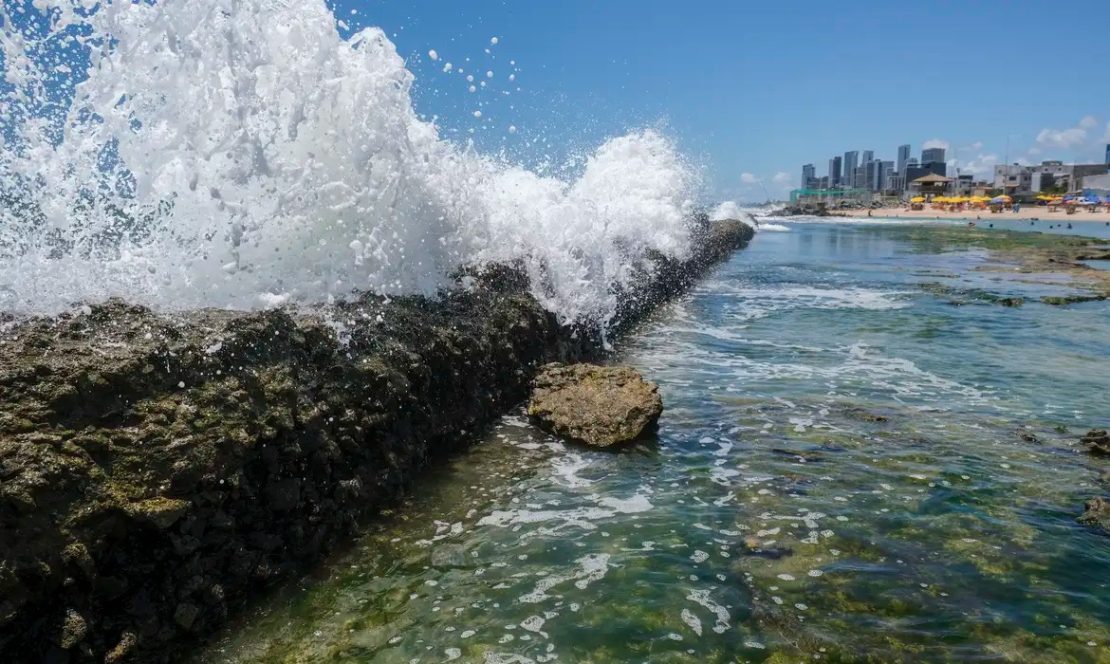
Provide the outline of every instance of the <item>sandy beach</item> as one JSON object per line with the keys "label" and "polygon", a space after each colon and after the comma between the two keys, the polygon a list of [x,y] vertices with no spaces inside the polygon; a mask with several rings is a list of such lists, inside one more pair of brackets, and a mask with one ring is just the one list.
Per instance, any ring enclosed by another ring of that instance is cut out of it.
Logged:
{"label": "sandy beach", "polygon": [[1073,214],[1067,214],[1062,207],[1050,212],[1047,207],[1037,206],[1023,206],[1018,213],[1010,211],[995,213],[985,210],[942,211],[928,208],[917,211],[904,207],[891,207],[872,210],[872,217],[890,218],[964,220],[969,221],[998,221],[1037,220],[1066,223],[1093,222],[1110,223],[1110,211],[1089,212],[1085,211],[1078,211]]}

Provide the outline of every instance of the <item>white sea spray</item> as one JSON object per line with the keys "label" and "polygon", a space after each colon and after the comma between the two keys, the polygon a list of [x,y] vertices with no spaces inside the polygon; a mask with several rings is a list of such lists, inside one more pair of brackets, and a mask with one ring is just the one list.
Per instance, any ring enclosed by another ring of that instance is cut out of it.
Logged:
{"label": "white sea spray", "polygon": [[[436,125],[420,118],[409,95],[415,78],[383,30],[368,27],[341,39],[335,17],[323,0],[213,0],[195,3],[65,0],[34,5],[49,18],[44,31],[0,8],[4,119],[0,136],[0,245],[0,310],[55,311],[116,295],[165,310],[208,305],[255,309],[342,296],[356,288],[388,293],[433,293],[462,263],[520,260],[533,281],[535,296],[564,320],[606,320],[615,309],[614,284],[624,284],[649,250],[681,258],[688,250],[688,226],[696,175],[666,136],[651,129],[612,138],[587,157],[577,180],[546,177],[442,138]],[[72,93],[56,82],[63,67]]]}

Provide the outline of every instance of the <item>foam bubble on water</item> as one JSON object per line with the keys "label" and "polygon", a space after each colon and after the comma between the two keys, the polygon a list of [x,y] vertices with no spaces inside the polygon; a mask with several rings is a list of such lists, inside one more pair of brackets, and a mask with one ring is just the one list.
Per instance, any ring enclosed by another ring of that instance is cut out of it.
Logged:
{"label": "foam bubble on water", "polygon": [[883,291],[875,289],[855,287],[832,287],[801,285],[790,285],[774,287],[750,287],[742,286],[731,289],[730,293],[743,303],[733,315],[745,321],[763,318],[776,313],[801,309],[858,309],[876,311],[905,308],[910,304],[902,298],[909,292],[897,291]]}
{"label": "foam bubble on water", "polygon": [[699,618],[688,609],[683,609],[681,613],[681,619],[696,635],[701,636],[703,631],[702,624]]}
{"label": "foam bubble on water", "polygon": [[646,512],[652,509],[653,506],[645,494],[638,493],[629,498],[622,499],[610,496],[600,497],[597,501],[599,505],[611,509],[614,513],[625,514],[632,514]]}
{"label": "foam bubble on water", "polygon": [[520,627],[524,630],[546,636],[542,629],[546,621],[544,617],[538,615],[534,615],[527,618],[520,623]]}
{"label": "foam bubble on water", "polygon": [[713,629],[714,633],[722,634],[730,628],[730,614],[726,608],[712,600],[709,595],[710,591],[702,589],[700,590],[693,590],[688,594],[686,599],[696,603],[712,612],[716,618],[716,623]]}
{"label": "foam bubble on water", "polygon": [[581,454],[569,453],[564,456],[558,457],[552,462],[552,477],[559,483],[569,488],[583,488],[591,485],[594,481],[577,476],[578,472],[590,466],[591,462]]}
{"label": "foam bubble on water", "polygon": [[[653,250],[677,257],[687,254],[696,172],[661,132],[647,129],[611,139],[586,158],[577,180],[546,177],[442,139],[435,124],[420,119],[409,95],[415,79],[382,29],[366,28],[343,40],[337,32],[336,19],[323,0],[290,3],[261,0],[138,3],[67,0],[35,6],[52,14],[46,36],[1,12],[4,86],[0,86],[0,199],[0,310],[57,311],[78,300],[101,300],[113,294],[168,310],[206,305],[253,308],[282,297],[288,302],[320,301],[361,288],[387,293],[434,293],[459,264],[487,260],[522,260],[542,303],[565,319],[606,320],[616,308],[613,286],[631,279],[631,265]],[[74,69],[72,100],[47,83],[59,63]],[[64,54],[44,45],[73,38]]]}
{"label": "foam bubble on water", "polygon": [[567,574],[554,574],[543,577],[536,585],[532,591],[520,597],[520,601],[526,603],[537,603],[549,599],[548,591],[561,584],[573,580],[576,588],[584,590],[593,582],[603,578],[608,570],[610,554],[591,554],[575,560],[579,565],[579,569]]}
{"label": "foam bubble on water", "polygon": [[540,510],[526,509],[494,510],[477,521],[479,526],[505,527],[550,523],[556,524],[544,533],[553,534],[567,528],[576,528],[589,531],[597,529],[595,522],[610,519],[621,514],[635,514],[650,511],[654,507],[642,492],[625,499],[607,496],[589,496],[597,505],[563,510]]}

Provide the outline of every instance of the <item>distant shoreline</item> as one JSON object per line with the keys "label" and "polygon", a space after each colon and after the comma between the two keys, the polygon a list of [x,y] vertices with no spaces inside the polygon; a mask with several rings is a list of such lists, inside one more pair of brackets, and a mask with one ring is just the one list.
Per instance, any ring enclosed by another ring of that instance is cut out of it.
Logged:
{"label": "distant shoreline", "polygon": [[[979,210],[945,211],[929,209],[915,210],[899,207],[871,209],[871,216],[876,218],[928,220],[993,221],[1014,221],[1019,220],[1032,221],[1036,220],[1053,223],[1075,223],[1110,222],[1110,211],[1101,211],[1096,213],[1081,211],[1069,215],[1062,209],[1050,213],[1047,207],[1035,206],[1022,206],[1018,212],[1007,211],[999,213],[993,213],[988,210]],[[867,210],[852,210],[852,217],[859,218],[867,217]]]}

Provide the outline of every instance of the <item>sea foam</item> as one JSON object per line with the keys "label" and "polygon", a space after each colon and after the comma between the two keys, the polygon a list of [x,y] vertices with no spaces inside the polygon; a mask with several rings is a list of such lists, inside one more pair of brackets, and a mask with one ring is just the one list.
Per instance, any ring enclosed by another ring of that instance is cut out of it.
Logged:
{"label": "sea foam", "polygon": [[443,138],[436,124],[420,119],[410,95],[415,78],[381,28],[366,28],[343,39],[324,0],[206,0],[202,2],[22,2],[0,8],[0,107],[0,250],[0,311],[49,312],[117,295],[164,310],[204,306],[255,308],[328,300],[361,288],[386,293],[433,293],[459,265],[480,261],[520,261],[531,277],[535,295],[564,321],[589,319],[605,322],[615,309],[614,285],[626,283],[649,250],[680,258],[687,253],[696,172],[663,133],[649,128],[610,139],[587,157],[577,179],[549,178]]}

